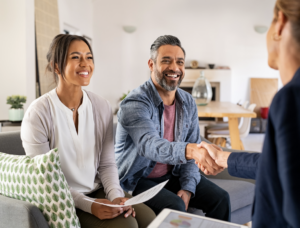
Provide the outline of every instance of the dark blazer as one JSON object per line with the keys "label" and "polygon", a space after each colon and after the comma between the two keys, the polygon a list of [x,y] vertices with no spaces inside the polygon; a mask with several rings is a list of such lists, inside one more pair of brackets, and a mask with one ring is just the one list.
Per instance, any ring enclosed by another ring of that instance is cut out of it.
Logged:
{"label": "dark blazer", "polygon": [[279,91],[275,96],[270,107],[268,119],[268,124],[262,153],[233,153],[229,156],[228,163],[228,167],[229,173],[233,176],[256,179],[255,201],[253,208],[253,227],[278,227],[282,228],[287,227],[300,227],[300,70],[299,68],[292,80]]}

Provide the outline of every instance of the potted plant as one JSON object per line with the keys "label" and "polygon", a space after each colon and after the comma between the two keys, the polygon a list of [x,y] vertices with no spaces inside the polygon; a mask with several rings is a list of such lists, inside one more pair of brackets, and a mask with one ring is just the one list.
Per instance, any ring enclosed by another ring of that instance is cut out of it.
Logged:
{"label": "potted plant", "polygon": [[23,104],[24,103],[26,103],[26,97],[24,96],[15,95],[7,97],[7,104],[11,105],[11,107],[9,111],[9,120],[12,121],[22,121],[24,115]]}
{"label": "potted plant", "polygon": [[123,95],[119,98],[118,102],[118,106],[115,110],[114,115],[116,115],[119,109],[120,105],[120,104],[126,97],[130,92],[129,90],[127,93],[123,93]]}

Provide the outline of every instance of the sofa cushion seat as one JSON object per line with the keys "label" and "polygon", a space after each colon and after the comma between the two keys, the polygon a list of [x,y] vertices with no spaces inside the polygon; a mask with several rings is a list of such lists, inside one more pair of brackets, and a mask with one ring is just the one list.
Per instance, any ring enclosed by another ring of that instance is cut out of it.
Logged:
{"label": "sofa cushion seat", "polygon": [[211,181],[228,192],[230,196],[231,207],[231,211],[233,212],[241,208],[245,207],[249,205],[252,205],[254,198],[254,191],[255,185],[251,183],[244,181],[234,180],[214,179],[210,179],[210,182]]}

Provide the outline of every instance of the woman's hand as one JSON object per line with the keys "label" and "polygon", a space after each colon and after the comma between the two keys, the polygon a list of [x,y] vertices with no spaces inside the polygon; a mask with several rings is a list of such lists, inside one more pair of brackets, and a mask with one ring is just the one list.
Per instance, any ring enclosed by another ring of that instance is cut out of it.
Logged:
{"label": "woman's hand", "polygon": [[102,220],[107,219],[112,219],[118,216],[123,213],[125,208],[121,207],[110,207],[103,205],[95,203],[95,202],[109,204],[116,204],[106,199],[96,199],[91,208],[92,214]]}
{"label": "woman's hand", "polygon": [[[125,218],[129,216],[131,213],[134,218],[136,216],[136,212],[135,212],[133,207],[131,206],[126,206],[128,207],[123,207],[124,211],[127,211],[125,215],[124,216]],[[112,203],[121,205],[125,205],[123,204],[130,198],[119,197],[117,198],[115,198],[112,202]]]}

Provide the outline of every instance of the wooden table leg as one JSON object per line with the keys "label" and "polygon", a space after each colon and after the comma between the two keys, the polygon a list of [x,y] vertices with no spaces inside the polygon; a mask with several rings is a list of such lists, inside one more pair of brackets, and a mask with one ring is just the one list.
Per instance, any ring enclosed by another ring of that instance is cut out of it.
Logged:
{"label": "wooden table leg", "polygon": [[241,150],[240,138],[238,126],[238,118],[229,118],[229,129],[231,144],[232,149]]}

